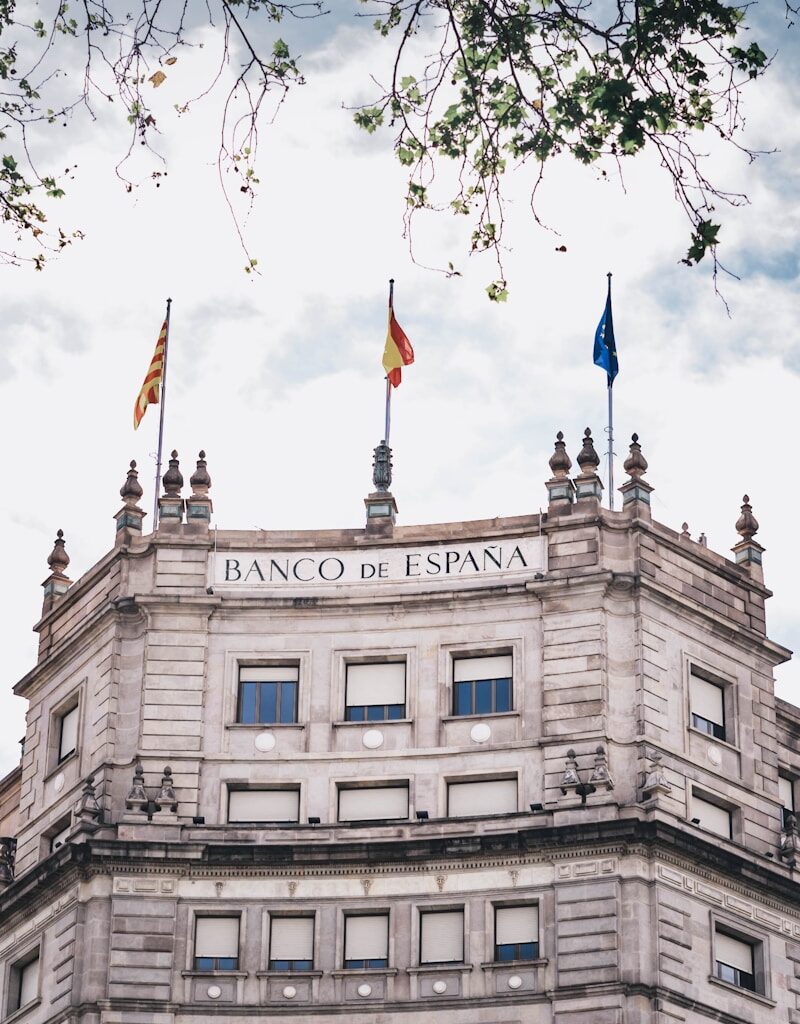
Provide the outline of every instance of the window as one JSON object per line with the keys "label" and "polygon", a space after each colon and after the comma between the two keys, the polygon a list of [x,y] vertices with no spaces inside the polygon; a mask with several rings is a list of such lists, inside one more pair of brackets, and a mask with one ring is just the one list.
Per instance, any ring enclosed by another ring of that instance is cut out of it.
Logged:
{"label": "window", "polygon": [[406,662],[359,664],[347,665],[345,718],[349,721],[379,721],[396,720],[405,718]]}
{"label": "window", "polygon": [[239,672],[239,698],[237,722],[247,724],[284,724],[297,722],[297,695],[299,672],[298,666],[268,665],[256,667],[250,666],[241,666]]}
{"label": "window", "polygon": [[691,799],[691,819],[699,819],[700,827],[728,839],[732,838],[731,815],[730,811],[698,796],[693,793]]}
{"label": "window", "polygon": [[484,781],[449,783],[448,788],[448,817],[488,815],[496,815],[516,812],[518,808],[517,799],[517,779],[485,780]]}
{"label": "window", "polygon": [[529,905],[514,907],[495,907],[495,951],[494,958],[496,962],[537,959],[539,954],[538,932],[539,934],[538,906]]}
{"label": "window", "polygon": [[38,997],[40,956],[38,947],[11,966],[9,978],[9,995],[7,1013],[10,1014],[26,1006]]}
{"label": "window", "polygon": [[778,781],[779,789],[779,796],[782,806],[783,825],[786,826],[788,815],[795,815],[794,786],[794,781],[787,776],[779,775]]}
{"label": "window", "polygon": [[350,788],[340,787],[338,797],[338,818],[339,822],[396,819],[408,819],[408,786],[404,785]]}
{"label": "window", "polygon": [[751,991],[757,991],[754,949],[753,943],[735,937],[718,929],[715,932],[715,945],[714,949],[715,965],[715,974],[721,980]]}
{"label": "window", "polygon": [[286,971],[311,971],[313,966],[314,918],[309,916],[297,917],[271,917],[269,970]]}
{"label": "window", "polygon": [[79,709],[77,705],[60,716],[58,720],[59,737],[58,750],[58,762],[60,763],[76,751],[77,747]]}
{"label": "window", "polygon": [[370,915],[349,916],[345,917],[345,939],[344,968],[349,969],[372,969],[388,967],[388,950],[389,918],[388,914],[374,914]]}
{"label": "window", "polygon": [[502,656],[462,658],[454,659],[453,680],[453,714],[457,716],[470,715],[481,715],[512,711],[512,655]]}
{"label": "window", "polygon": [[275,823],[299,821],[299,807],[300,791],[296,787],[287,789],[229,789],[228,802],[228,823]]}
{"label": "window", "polygon": [[195,922],[195,947],[194,968],[197,972],[238,970],[239,961],[239,917],[197,916]]}
{"label": "window", "polygon": [[420,964],[461,963],[464,959],[464,917],[463,910],[455,911],[422,911],[420,917]]}
{"label": "window", "polygon": [[724,705],[724,688],[696,675],[696,670],[692,668],[690,678],[690,699],[691,721],[692,727],[725,742],[726,736]]}

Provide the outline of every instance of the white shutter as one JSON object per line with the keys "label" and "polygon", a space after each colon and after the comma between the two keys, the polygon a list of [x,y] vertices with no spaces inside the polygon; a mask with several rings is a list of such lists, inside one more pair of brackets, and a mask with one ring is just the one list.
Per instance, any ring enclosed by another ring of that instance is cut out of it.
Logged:
{"label": "white shutter", "polygon": [[496,908],[495,945],[517,944],[538,942],[538,907],[534,906]]}
{"label": "white shutter", "polygon": [[63,759],[72,751],[77,749],[77,742],[79,711],[77,706],[61,716],[60,724],[59,759]]}
{"label": "white shutter", "polygon": [[720,726],[724,725],[724,713],[723,692],[722,688],[692,674],[690,678],[690,698],[691,712]]}
{"label": "white shutter", "polygon": [[729,811],[693,795],[691,804],[692,808],[692,818],[700,819],[700,827],[726,838],[731,838],[731,816]]}
{"label": "white shutter", "polygon": [[218,958],[237,958],[239,954],[239,917],[197,917],[195,929],[195,957]]}
{"label": "white shutter", "polygon": [[720,932],[715,933],[715,960],[749,974],[754,974],[753,955],[753,948],[749,943],[733,938]]}
{"label": "white shutter", "polygon": [[270,960],[298,960],[313,961],[314,918],[310,916],[303,917],[271,917],[270,954]]}
{"label": "white shutter", "polygon": [[345,921],[345,960],[388,959],[388,927],[389,919],[387,915],[367,915],[363,916],[348,916]]}
{"label": "white shutter", "polygon": [[517,783],[515,779],[505,779],[460,783],[451,783],[448,787],[448,817],[455,817],[504,814],[516,812],[518,808],[517,797]]}
{"label": "white shutter", "polygon": [[405,662],[392,663],[356,664],[347,666],[347,682],[346,705],[352,707],[376,705],[405,704],[405,681],[406,667]]}
{"label": "white shutter", "polygon": [[50,852],[54,851],[63,845],[71,830],[71,825],[68,825],[50,838]]}
{"label": "white shutter", "polygon": [[778,780],[779,790],[779,796],[782,806],[789,811],[794,812],[794,789],[792,780],[780,775]]}
{"label": "white shutter", "polygon": [[18,1008],[22,1008],[36,998],[38,994],[39,966],[39,957],[37,953],[37,957],[20,969],[19,978],[20,987],[19,994],[19,1004]]}
{"label": "white shutter", "polygon": [[421,914],[421,933],[420,960],[421,964],[430,963],[462,962],[464,955],[464,918],[463,911],[450,911],[448,912],[426,912]]}
{"label": "white shutter", "polygon": [[453,682],[508,678],[512,678],[512,655],[502,655],[501,656],[462,658],[454,660]]}
{"label": "white shutter", "polygon": [[393,787],[376,787],[345,789],[339,790],[339,822],[384,819],[408,819],[408,789],[405,785]]}
{"label": "white shutter", "polygon": [[267,666],[241,666],[239,672],[240,682],[267,682],[271,681],[282,682],[299,681],[299,667],[293,666],[265,665]]}
{"label": "white shutter", "polygon": [[299,790],[295,789],[280,790],[276,789],[262,790],[250,789],[252,790],[229,790],[228,822],[297,822],[299,818]]}

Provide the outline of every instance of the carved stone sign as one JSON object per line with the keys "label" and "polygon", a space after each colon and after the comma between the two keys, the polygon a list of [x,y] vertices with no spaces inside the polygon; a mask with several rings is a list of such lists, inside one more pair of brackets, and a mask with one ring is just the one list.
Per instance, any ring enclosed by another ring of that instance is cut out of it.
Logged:
{"label": "carved stone sign", "polygon": [[214,588],[283,591],[305,588],[360,584],[446,584],[524,580],[546,570],[546,540],[542,537],[522,537],[465,543],[331,551],[276,550],[226,551],[212,553],[210,581]]}

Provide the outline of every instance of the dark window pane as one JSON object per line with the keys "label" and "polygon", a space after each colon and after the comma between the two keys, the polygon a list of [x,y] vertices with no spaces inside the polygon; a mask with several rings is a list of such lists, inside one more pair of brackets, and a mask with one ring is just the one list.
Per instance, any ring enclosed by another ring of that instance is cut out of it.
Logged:
{"label": "dark window pane", "polygon": [[296,684],[292,682],[285,682],[280,684],[281,689],[280,704],[280,717],[279,721],[283,723],[293,723],[296,719],[295,711],[296,701]]}
{"label": "dark window pane", "polygon": [[367,721],[384,721],[386,717],[385,712],[385,706],[381,705],[371,705],[367,707]]}
{"label": "dark window pane", "polygon": [[366,967],[372,969],[377,969],[384,968],[388,966],[388,961],[383,958],[374,958],[366,961],[365,964]]}
{"label": "dark window pane", "polygon": [[270,960],[270,969],[278,971],[289,971],[289,961],[283,960]]}
{"label": "dark window pane", "polygon": [[487,714],[492,712],[492,688],[493,680],[478,680],[475,684],[475,714]]}
{"label": "dark window pane", "polygon": [[472,682],[457,682],[453,685],[455,686],[454,711],[454,715],[468,715],[472,713],[471,698]]}
{"label": "dark window pane", "polygon": [[496,960],[501,962],[515,960],[516,946],[513,944],[504,944],[496,946]]}
{"label": "dark window pane", "polygon": [[238,963],[238,958],[219,958],[217,962],[217,969],[222,970],[236,970]]}
{"label": "dark window pane", "polygon": [[195,957],[195,969],[198,971],[209,971],[213,970],[213,958],[203,957]]}
{"label": "dark window pane", "polygon": [[276,714],[277,708],[277,684],[272,682],[268,682],[259,684],[260,690],[260,704],[258,721],[261,723],[275,723],[277,720]]}
{"label": "dark window pane", "polygon": [[296,960],[291,962],[292,964],[292,969],[298,971],[309,971],[313,969],[313,964],[311,960]]}
{"label": "dark window pane", "polygon": [[536,959],[538,954],[538,943],[530,942],[532,943],[522,943],[519,947],[519,959]]}
{"label": "dark window pane", "polygon": [[405,706],[397,704],[399,705],[390,705],[388,708],[388,716],[389,720],[398,720],[404,718]]}
{"label": "dark window pane", "polygon": [[511,695],[511,678],[504,678],[496,680],[496,705],[495,710],[498,712],[504,712],[512,710]]}
{"label": "dark window pane", "polygon": [[366,710],[362,707],[351,707],[347,709],[347,720],[361,722],[359,721],[364,721],[364,712]]}
{"label": "dark window pane", "polygon": [[239,721],[243,723],[254,724],[257,722],[256,706],[257,690],[257,684],[252,682],[246,682],[241,684],[240,697],[240,702]]}

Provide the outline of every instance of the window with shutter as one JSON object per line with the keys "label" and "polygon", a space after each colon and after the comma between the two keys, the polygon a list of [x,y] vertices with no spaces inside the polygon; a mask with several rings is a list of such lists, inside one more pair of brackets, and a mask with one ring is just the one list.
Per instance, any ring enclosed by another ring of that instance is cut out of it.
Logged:
{"label": "window with shutter", "polygon": [[347,666],[345,719],[349,721],[378,721],[397,720],[405,717],[406,693],[406,662],[389,663],[352,664]]}
{"label": "window with shutter", "polygon": [[239,935],[240,921],[239,917],[197,916],[195,920],[195,949],[194,964],[197,971],[216,971],[237,970],[239,962]]}
{"label": "window with shutter", "polygon": [[461,658],[455,659],[453,665],[453,715],[459,716],[492,714],[511,711],[513,707],[512,692],[512,655],[507,655],[496,656]]}
{"label": "window with shutter", "polygon": [[74,753],[77,748],[79,713],[79,708],[76,706],[61,716],[59,722],[59,734],[58,761],[61,762]]}
{"label": "window with shutter", "polygon": [[495,961],[529,960],[539,958],[539,933],[538,906],[533,905],[514,907],[496,907],[495,912]]}
{"label": "window with shutter", "polygon": [[297,822],[299,818],[299,807],[300,791],[294,787],[289,789],[261,789],[229,790],[228,821],[232,823],[268,823]]}
{"label": "window with shutter", "polygon": [[270,922],[270,957],[269,962],[270,970],[285,971],[309,971],[313,969],[314,925],[314,918],[310,916],[287,917],[279,916],[272,916]]}
{"label": "window with shutter", "polygon": [[756,991],[756,984],[754,950],[753,944],[716,929],[714,954],[716,963],[716,974],[721,980],[752,991]]}
{"label": "window with shutter", "polygon": [[377,820],[400,820],[408,818],[408,785],[396,786],[347,788],[341,787],[338,794],[339,802],[338,818],[340,822]]}
{"label": "window with shutter", "polygon": [[388,964],[389,917],[387,913],[374,915],[353,915],[345,917],[345,951],[344,968],[349,969],[369,969],[386,968]]}
{"label": "window with shutter", "polygon": [[420,918],[420,964],[461,963],[464,959],[464,915],[462,910],[456,911],[422,911]]}
{"label": "window with shutter", "polygon": [[714,684],[699,676],[693,670],[690,676],[690,704],[692,727],[713,736],[718,739],[725,741],[726,737],[724,705],[724,692],[723,687]]}
{"label": "window with shutter", "polygon": [[691,817],[699,819],[699,827],[728,839],[732,838],[732,824],[730,811],[700,797],[692,793],[691,804]]}
{"label": "window with shutter", "polygon": [[518,811],[517,794],[517,779],[502,779],[457,783],[449,783],[448,788],[448,817],[485,816],[512,813]]}

